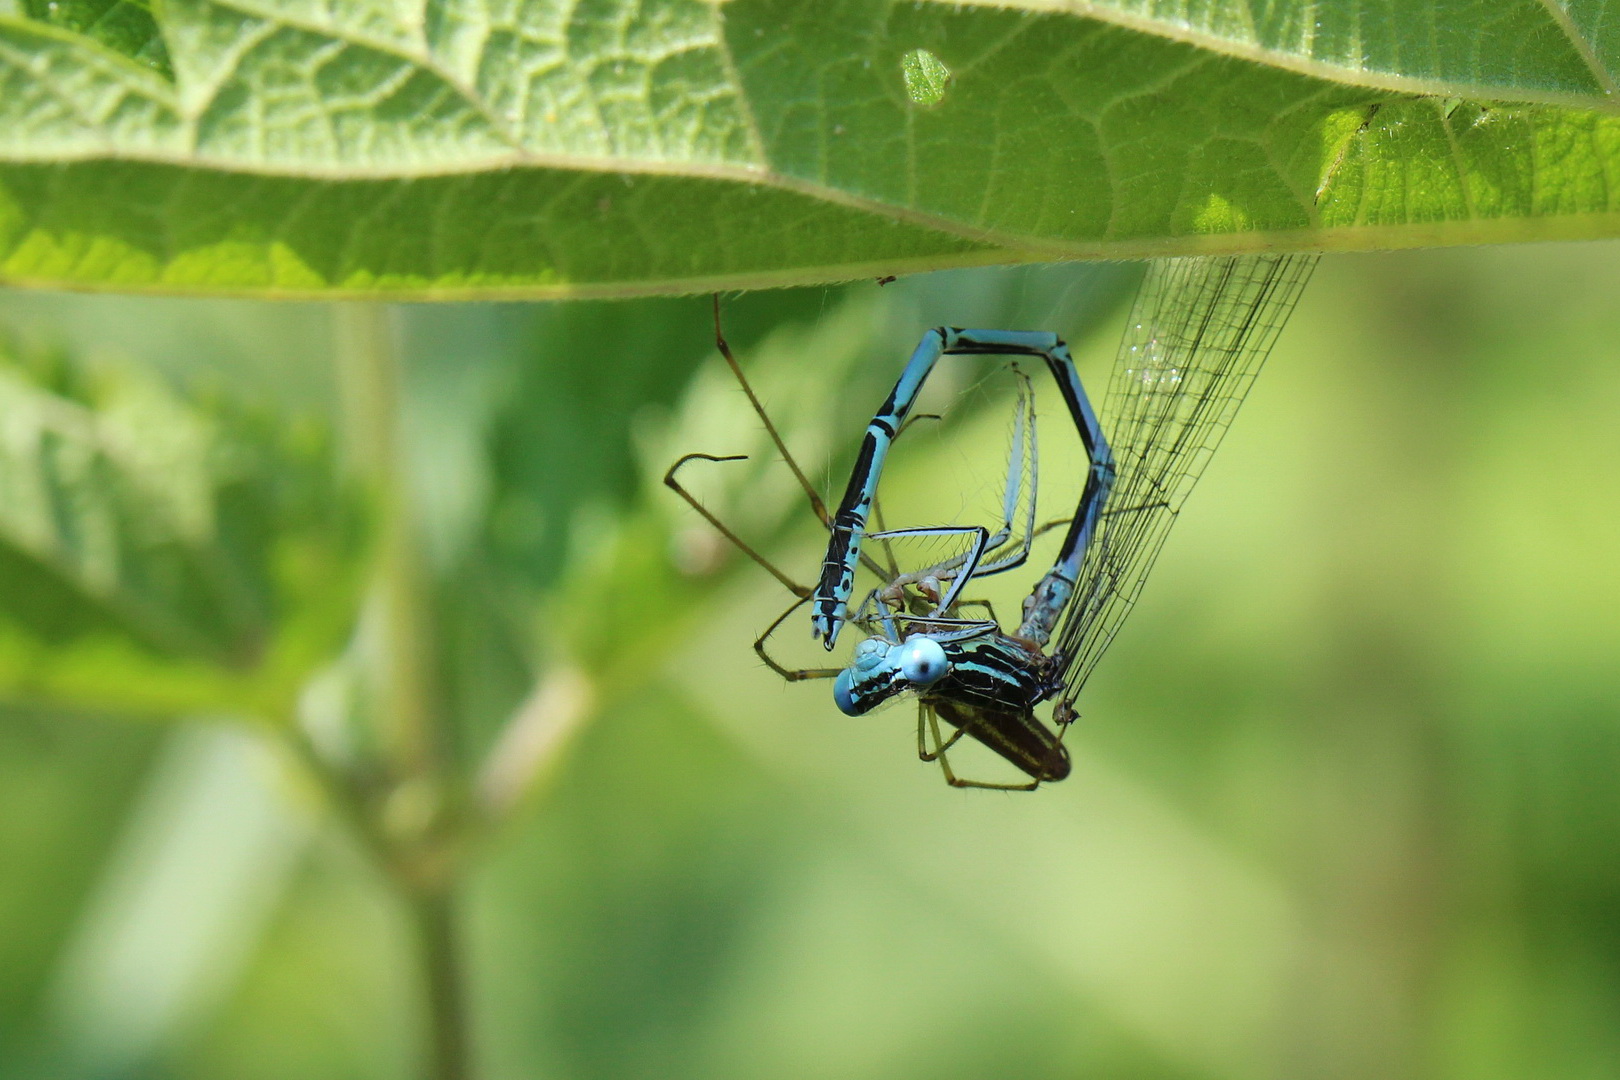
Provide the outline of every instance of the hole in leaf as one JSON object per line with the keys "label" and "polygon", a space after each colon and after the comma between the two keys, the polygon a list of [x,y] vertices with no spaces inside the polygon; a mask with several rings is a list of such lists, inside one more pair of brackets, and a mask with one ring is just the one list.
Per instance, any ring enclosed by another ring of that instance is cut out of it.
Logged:
{"label": "hole in leaf", "polygon": [[937,56],[926,49],[919,48],[907,53],[902,59],[902,68],[906,89],[909,97],[918,104],[931,107],[941,101],[951,78],[951,72]]}

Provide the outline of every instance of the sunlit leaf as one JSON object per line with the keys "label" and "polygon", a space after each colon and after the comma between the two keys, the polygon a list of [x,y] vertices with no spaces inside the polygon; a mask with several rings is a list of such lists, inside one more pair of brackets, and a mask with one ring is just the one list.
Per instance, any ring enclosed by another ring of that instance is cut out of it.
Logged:
{"label": "sunlit leaf", "polygon": [[1613,234],[1619,221],[1608,177],[1620,161],[1620,124],[1612,103],[1620,39],[1596,2],[1449,0],[1181,4],[1170,0],[1033,0],[885,5],[863,0],[442,0],[321,4],[298,0],[178,0],[148,9],[137,0],[24,1],[0,20],[0,277],[16,282],[164,291],[441,296],[616,294],[817,281],[965,264],[1287,246],[1339,249]]}

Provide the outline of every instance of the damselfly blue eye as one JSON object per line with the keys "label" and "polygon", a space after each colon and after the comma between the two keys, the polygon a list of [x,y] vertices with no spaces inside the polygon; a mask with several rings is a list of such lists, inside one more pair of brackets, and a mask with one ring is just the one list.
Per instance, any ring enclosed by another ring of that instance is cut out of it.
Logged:
{"label": "damselfly blue eye", "polygon": [[944,649],[937,641],[925,636],[916,636],[905,642],[899,652],[899,671],[905,679],[915,686],[925,686],[932,685],[947,674],[949,665]]}
{"label": "damselfly blue eye", "polygon": [[861,712],[856,703],[853,696],[853,670],[845,668],[834,680],[833,695],[836,706],[844,714],[848,716],[859,716]]}

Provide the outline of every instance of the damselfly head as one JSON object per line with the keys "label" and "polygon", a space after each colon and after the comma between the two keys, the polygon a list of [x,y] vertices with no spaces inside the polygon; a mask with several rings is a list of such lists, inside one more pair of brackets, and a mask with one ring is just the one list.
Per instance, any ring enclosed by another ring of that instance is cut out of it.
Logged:
{"label": "damselfly head", "polygon": [[863,715],[888,695],[874,693],[875,684],[885,681],[884,677],[890,668],[888,657],[891,647],[890,643],[880,638],[867,638],[856,646],[849,665],[835,678],[833,690],[834,702],[842,713],[851,716]]}
{"label": "damselfly head", "polygon": [[921,690],[936,684],[950,672],[950,663],[945,650],[938,641],[924,634],[917,634],[898,644],[878,637],[865,639],[855,649],[849,666],[836,677],[834,684],[834,700],[840,711],[849,716],[863,715],[882,703],[907,690]]}

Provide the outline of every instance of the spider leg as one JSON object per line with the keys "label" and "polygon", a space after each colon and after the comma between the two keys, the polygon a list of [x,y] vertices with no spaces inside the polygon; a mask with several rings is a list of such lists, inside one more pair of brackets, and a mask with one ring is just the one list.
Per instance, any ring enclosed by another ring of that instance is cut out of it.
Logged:
{"label": "spider leg", "polygon": [[797,597],[793,603],[780,614],[754,642],[753,648],[762,661],[784,680],[790,682],[829,678],[834,678],[842,672],[844,668],[821,668],[793,669],[785,667],[773,658],[766,646],[767,641],[784,622],[810,598],[808,593]]}
{"label": "spider leg", "polygon": [[677,460],[666,472],[663,482],[736,547],[773,576],[786,588],[802,601],[810,596],[809,588],[796,583],[739,536],[708,509],[676,479],[678,471],[693,461],[723,462],[746,460],[746,455],[717,456],[701,453],[688,453]]}

